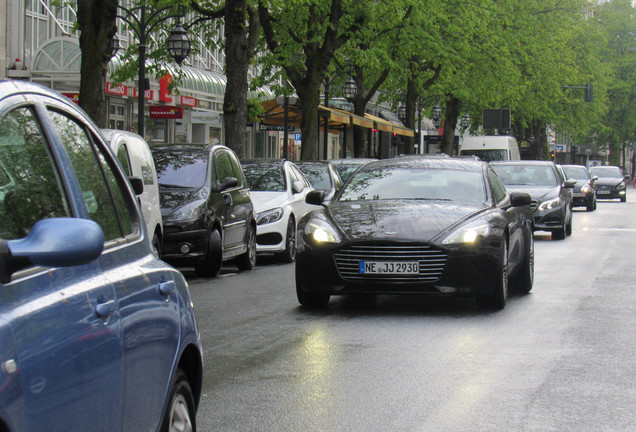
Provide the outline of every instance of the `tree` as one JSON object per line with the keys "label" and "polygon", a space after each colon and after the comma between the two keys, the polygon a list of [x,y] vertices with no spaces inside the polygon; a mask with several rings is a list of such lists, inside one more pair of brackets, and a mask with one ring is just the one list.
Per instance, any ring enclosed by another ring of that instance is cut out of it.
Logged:
{"label": "tree", "polygon": [[79,104],[99,127],[106,127],[105,96],[105,89],[107,66],[111,57],[110,42],[116,32],[116,20],[118,0],[77,0],[77,20],[80,32],[79,40],[81,52],[80,81],[80,87]]}
{"label": "tree", "polygon": [[226,144],[235,151],[240,158],[246,158],[246,149],[245,136],[248,113],[248,69],[256,49],[260,33],[260,25],[255,5],[250,3],[246,0],[227,0],[223,2],[200,2],[193,0],[191,4],[194,10],[208,18],[224,18],[225,54],[226,62],[225,69],[227,81],[223,105],[225,137]]}
{"label": "tree", "polygon": [[[359,17],[352,13],[361,9],[350,8],[351,14],[346,14],[343,8],[343,0],[258,0],[258,10],[264,36],[270,55],[263,59],[269,63],[269,70],[278,69],[273,75],[289,81],[294,88],[300,100],[302,141],[301,160],[318,159],[318,108],[320,101],[320,90],[323,79],[337,49],[341,47],[359,26]],[[364,0],[350,0],[347,5],[364,3]]]}

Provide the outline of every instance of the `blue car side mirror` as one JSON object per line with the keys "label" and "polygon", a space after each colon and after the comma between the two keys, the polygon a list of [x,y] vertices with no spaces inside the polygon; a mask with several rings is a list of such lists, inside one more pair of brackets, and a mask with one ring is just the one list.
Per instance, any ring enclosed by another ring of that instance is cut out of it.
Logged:
{"label": "blue car side mirror", "polygon": [[85,264],[95,260],[101,255],[104,245],[104,235],[100,226],[92,220],[76,218],[50,218],[38,221],[25,238],[12,240],[0,240],[0,282],[5,283],[9,282],[14,272],[30,264],[49,267],[61,267]]}

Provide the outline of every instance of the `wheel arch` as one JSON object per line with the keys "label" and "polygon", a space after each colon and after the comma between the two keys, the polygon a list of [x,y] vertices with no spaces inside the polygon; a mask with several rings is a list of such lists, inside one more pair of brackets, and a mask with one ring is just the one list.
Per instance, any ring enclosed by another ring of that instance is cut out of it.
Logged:
{"label": "wheel arch", "polygon": [[195,345],[191,344],[187,346],[182,355],[179,362],[179,367],[183,370],[187,377],[192,389],[195,401],[195,407],[198,409],[199,404],[202,392],[203,366],[200,350]]}

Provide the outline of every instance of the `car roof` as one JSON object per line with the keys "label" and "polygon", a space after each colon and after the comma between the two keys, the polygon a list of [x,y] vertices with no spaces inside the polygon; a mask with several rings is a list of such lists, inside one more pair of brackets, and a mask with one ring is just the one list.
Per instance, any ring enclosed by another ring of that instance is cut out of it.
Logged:
{"label": "car roof", "polygon": [[509,165],[526,166],[530,165],[539,166],[543,165],[546,166],[555,166],[554,162],[550,161],[540,160],[516,160],[514,161],[491,161],[489,165]]}
{"label": "car roof", "polygon": [[445,158],[409,157],[407,158],[401,158],[387,159],[370,162],[360,169],[371,170],[385,168],[399,168],[418,167],[434,169],[452,169],[474,171],[480,171],[488,167],[488,163],[483,161],[471,159],[457,158]]}
{"label": "car roof", "polygon": [[282,168],[285,163],[294,163],[286,159],[261,159],[255,158],[257,159],[245,159],[241,160],[241,165],[256,165],[263,166],[278,167]]}

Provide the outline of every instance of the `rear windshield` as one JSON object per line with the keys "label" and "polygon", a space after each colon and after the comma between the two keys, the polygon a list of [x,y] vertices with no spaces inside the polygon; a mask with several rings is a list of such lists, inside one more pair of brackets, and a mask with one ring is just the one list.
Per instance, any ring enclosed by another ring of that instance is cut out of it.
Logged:
{"label": "rear windshield", "polygon": [[461,156],[475,156],[479,157],[483,161],[489,162],[492,161],[504,161],[509,160],[508,153],[506,149],[480,149],[470,150],[461,150],[460,153]]}
{"label": "rear windshield", "polygon": [[580,180],[585,180],[590,178],[590,177],[586,168],[582,166],[578,167],[570,166],[563,166],[562,168],[565,175],[567,179]]}
{"label": "rear windshield", "polygon": [[282,192],[286,191],[285,179],[282,171],[280,165],[252,164],[244,164],[243,169],[247,183],[251,191],[259,191]]}
{"label": "rear windshield", "polygon": [[193,153],[166,151],[153,152],[159,185],[165,187],[185,187],[189,188],[200,187],[205,184],[206,176],[208,169],[208,164],[209,152],[199,152]]}

